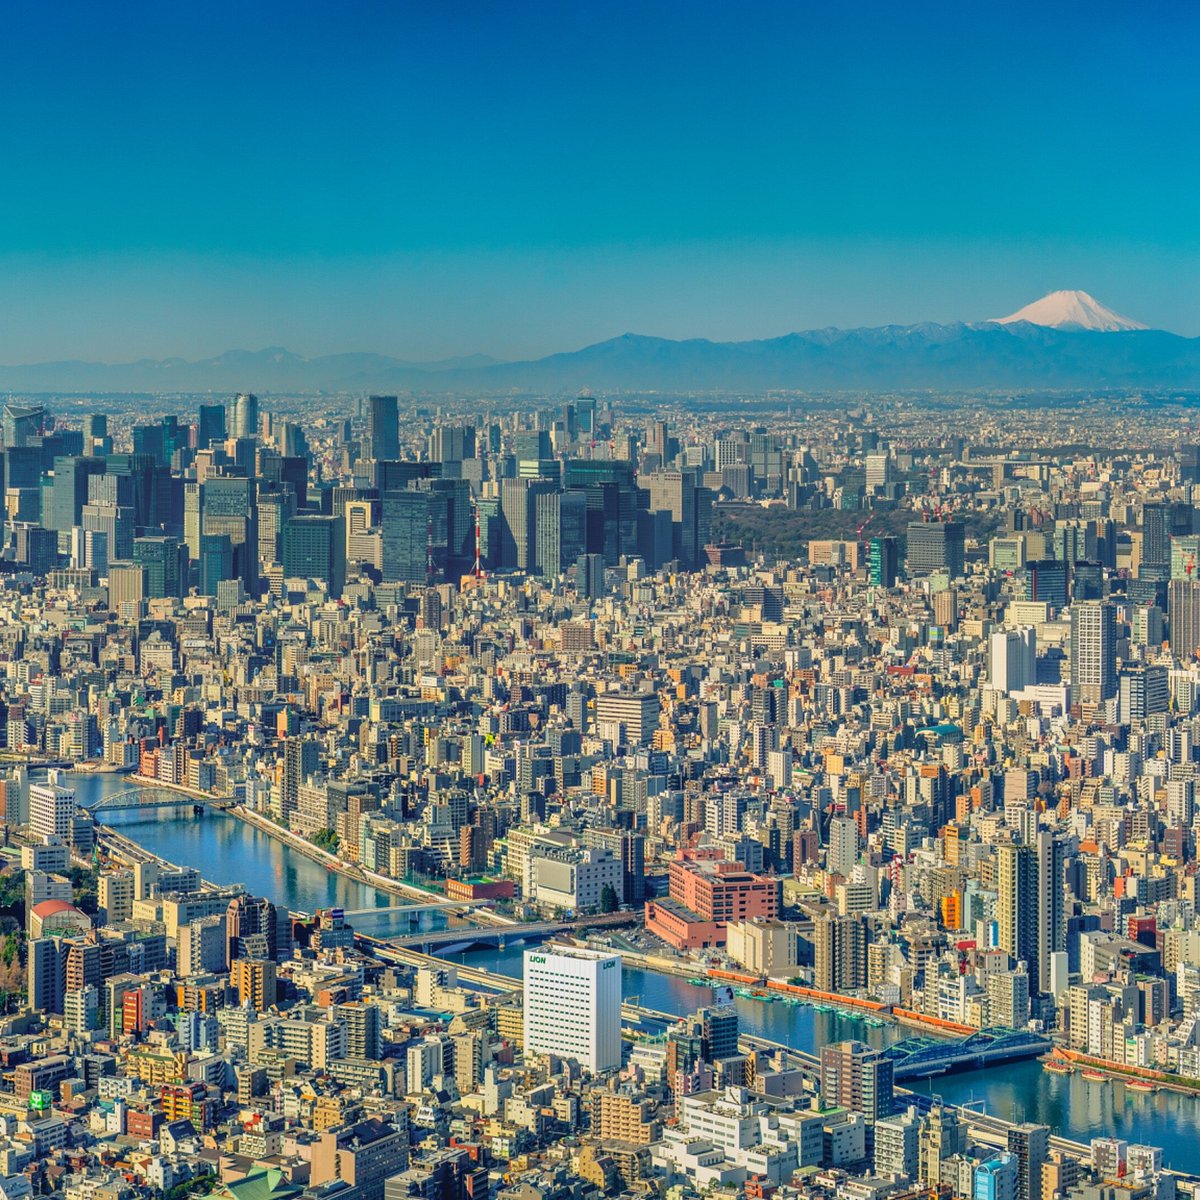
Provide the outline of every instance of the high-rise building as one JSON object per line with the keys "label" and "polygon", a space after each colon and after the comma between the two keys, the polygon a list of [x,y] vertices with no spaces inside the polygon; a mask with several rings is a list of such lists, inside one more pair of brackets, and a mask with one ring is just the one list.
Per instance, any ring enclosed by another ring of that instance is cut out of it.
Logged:
{"label": "high-rise building", "polygon": [[576,562],[576,573],[575,584],[578,595],[590,601],[599,599],[604,594],[605,582],[605,564],[603,554],[580,554]]}
{"label": "high-rise building", "polygon": [[712,491],[699,485],[696,472],[664,470],[639,479],[639,486],[648,491],[647,506],[650,512],[670,512],[672,527],[672,556],[685,569],[697,569],[706,562],[705,547],[711,539]]}
{"label": "high-rise building", "polygon": [[276,963],[268,959],[235,958],[230,965],[230,986],[237,992],[239,1004],[244,1005],[248,1003],[258,1012],[266,1011],[276,1003]]}
{"label": "high-rise building", "polygon": [[239,394],[236,398],[234,405],[232,427],[230,431],[231,436],[235,438],[257,438],[259,431],[259,415],[258,400],[256,396],[251,394]]}
{"label": "high-rise building", "polygon": [[619,955],[580,950],[557,950],[546,947],[524,952],[524,1046],[526,1054],[546,1054],[577,1061],[584,1068],[595,1073],[621,1067],[621,961]]}
{"label": "high-rise building", "polygon": [[225,441],[227,434],[225,405],[200,405],[198,410],[197,449],[208,449],[214,442],[220,443]]}
{"label": "high-rise building", "polygon": [[1036,683],[1036,635],[1032,625],[1015,629],[999,630],[992,633],[989,642],[989,679],[994,688],[1005,695],[1021,690]]}
{"label": "high-rise building", "polygon": [[824,1046],[821,1056],[821,1095],[826,1104],[841,1105],[855,1112],[862,1112],[869,1125],[891,1116],[894,1109],[893,1080],[893,1064],[881,1051],[859,1041],[850,1040]]}
{"label": "high-rise building", "polygon": [[399,456],[398,401],[397,396],[373,395],[368,398],[367,423],[368,457],[377,460],[397,460]]}
{"label": "high-rise building", "polygon": [[428,579],[428,563],[430,543],[430,499],[427,493],[404,489],[384,491],[380,501],[381,571],[382,580],[392,582],[426,583]]}
{"label": "high-rise building", "polygon": [[1200,578],[1186,578],[1168,583],[1168,615],[1170,630],[1170,642],[1172,654],[1186,662],[1192,660],[1200,646]]}
{"label": "high-rise building", "polygon": [[1169,570],[1171,559],[1171,515],[1170,506],[1164,503],[1156,502],[1143,505],[1142,514],[1142,542],[1141,567],[1153,568],[1158,571]]}
{"label": "high-rise building", "polygon": [[146,594],[147,598],[181,597],[182,592],[184,549],[175,537],[161,535],[135,537],[133,544],[133,561],[145,568]]}
{"label": "high-rise building", "polygon": [[889,536],[871,538],[869,553],[869,581],[872,586],[890,588],[895,586],[899,568],[899,555],[897,538]]}
{"label": "high-rise building", "polygon": [[1063,837],[1048,829],[1040,829],[1035,838],[1037,903],[1036,962],[1030,965],[1032,989],[1036,992],[1047,992],[1051,986],[1053,956],[1066,949],[1066,844]]}
{"label": "high-rise building", "polygon": [[907,529],[907,567],[909,574],[914,576],[927,575],[937,571],[946,571],[952,579],[963,575],[965,547],[963,524],[951,521],[930,521],[926,522],[910,522]]}
{"label": "high-rise building", "polygon": [[1099,704],[1116,694],[1116,648],[1115,609],[1111,603],[1091,601],[1071,605],[1070,655],[1071,661],[1071,699],[1073,703]]}
{"label": "high-rise building", "polygon": [[1007,1150],[1016,1161],[1017,1175],[1015,1200],[1042,1200],[1042,1169],[1047,1157],[1050,1130],[1048,1126],[1025,1122],[1008,1128],[1007,1135]]}
{"label": "high-rise building", "polygon": [[282,539],[282,566],[286,578],[310,578],[323,581],[331,598],[340,598],[345,582],[345,536],[344,519],[341,515],[305,514],[290,517],[284,525]]}
{"label": "high-rise building", "polygon": [[353,1058],[371,1060],[379,1060],[382,1056],[382,1040],[380,1011],[377,1005],[363,1001],[352,1001],[335,1005],[335,1017],[347,1026],[347,1056]]}
{"label": "high-rise building", "polygon": [[35,836],[46,838],[57,838],[64,843],[71,841],[72,825],[76,812],[76,798],[73,790],[58,783],[58,771],[51,771],[46,783],[32,783],[29,787],[29,823],[31,831]]}
{"label": "high-rise building", "polygon": [[839,915],[832,913],[824,913],[814,918],[812,935],[814,960],[813,975],[815,987],[819,990],[830,993],[847,992],[865,986],[867,950],[865,925],[857,915]]}
{"label": "high-rise building", "polygon": [[996,847],[996,870],[998,945],[1015,962],[1024,962],[1032,970],[1036,969],[1037,958],[1038,904],[1038,862],[1031,846],[1021,843],[1002,843]]}

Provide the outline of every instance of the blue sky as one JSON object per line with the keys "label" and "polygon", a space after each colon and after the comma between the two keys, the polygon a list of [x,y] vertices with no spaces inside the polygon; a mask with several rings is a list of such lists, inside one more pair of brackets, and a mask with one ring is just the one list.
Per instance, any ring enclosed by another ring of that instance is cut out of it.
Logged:
{"label": "blue sky", "polygon": [[817,326],[985,318],[1004,314],[1056,287],[1081,287],[1124,314],[1200,336],[1200,98],[1191,64],[1200,39],[1200,8],[1175,4],[876,4],[604,2],[244,3],[126,2],[10,6],[1,39],[0,361],[207,354],[279,343],[305,355],[364,348],[419,359],[479,351],[512,358],[570,348],[627,330],[671,336],[754,337]]}

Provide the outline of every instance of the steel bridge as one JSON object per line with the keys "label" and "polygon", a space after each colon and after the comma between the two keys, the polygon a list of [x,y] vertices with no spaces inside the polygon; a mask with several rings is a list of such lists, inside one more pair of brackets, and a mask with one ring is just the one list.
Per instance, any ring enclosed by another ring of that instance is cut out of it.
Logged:
{"label": "steel bridge", "polygon": [[106,795],[96,802],[80,808],[94,815],[103,812],[171,807],[204,806],[215,801],[168,788],[149,785],[141,785]]}
{"label": "steel bridge", "polygon": [[975,1032],[965,1037],[951,1040],[916,1037],[905,1039],[885,1048],[882,1054],[893,1062],[894,1077],[897,1081],[932,1076],[952,1071],[977,1068],[1001,1062],[1036,1057],[1052,1049],[1052,1040],[1039,1034],[1002,1027],[990,1027]]}

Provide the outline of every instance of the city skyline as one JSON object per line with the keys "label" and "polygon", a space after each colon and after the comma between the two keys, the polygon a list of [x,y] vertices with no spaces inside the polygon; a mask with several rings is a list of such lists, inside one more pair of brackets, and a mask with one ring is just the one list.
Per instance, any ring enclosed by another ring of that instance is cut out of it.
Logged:
{"label": "city skyline", "polygon": [[303,356],[369,350],[419,362],[472,353],[517,360],[594,343],[623,332],[741,341],[810,328],[985,320],[1060,288],[1083,288],[1153,327],[1200,335],[1200,305],[1190,284],[1200,260],[1192,210],[1198,127],[1184,57],[1196,33],[1194,13],[1093,8],[1084,27],[1065,12],[1018,5],[997,19],[934,5],[915,16],[875,4],[852,15],[800,6],[655,6],[417,10],[412,6],[257,6],[253,10],[126,7],[118,18],[76,5],[18,15],[0,57],[9,80],[7,153],[25,181],[0,198],[0,300],[6,307],[0,363],[205,355],[280,344]]}

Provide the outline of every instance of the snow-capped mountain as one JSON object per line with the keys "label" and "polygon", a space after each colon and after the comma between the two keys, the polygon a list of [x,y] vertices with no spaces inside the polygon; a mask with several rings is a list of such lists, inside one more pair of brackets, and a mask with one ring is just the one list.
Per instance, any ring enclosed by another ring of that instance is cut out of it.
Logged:
{"label": "snow-capped mountain", "polygon": [[1117,314],[1086,292],[1079,290],[1061,290],[1052,292],[1006,317],[993,319],[992,323],[1005,324],[1024,322],[1048,328],[1100,332],[1115,332],[1145,330],[1147,326]]}

